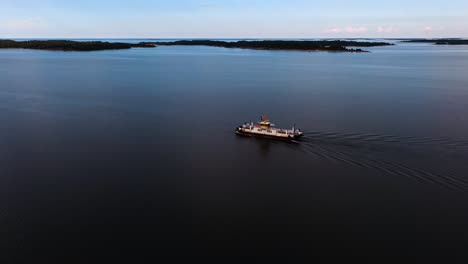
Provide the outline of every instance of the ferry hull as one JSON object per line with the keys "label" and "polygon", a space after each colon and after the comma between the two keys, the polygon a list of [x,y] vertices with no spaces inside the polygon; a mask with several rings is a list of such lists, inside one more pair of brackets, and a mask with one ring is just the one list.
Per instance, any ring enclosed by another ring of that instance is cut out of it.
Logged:
{"label": "ferry hull", "polygon": [[248,137],[265,138],[278,140],[287,141],[294,140],[299,138],[303,135],[290,135],[287,137],[282,137],[270,135],[253,133],[245,132],[246,131],[235,130],[236,135],[244,137]]}

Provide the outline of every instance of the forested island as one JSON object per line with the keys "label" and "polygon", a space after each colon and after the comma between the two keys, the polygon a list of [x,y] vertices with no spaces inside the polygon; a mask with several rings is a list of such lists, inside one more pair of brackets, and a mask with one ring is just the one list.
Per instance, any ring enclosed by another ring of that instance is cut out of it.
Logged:
{"label": "forested island", "polygon": [[4,40],[0,40],[0,49],[14,48],[27,49],[49,50],[66,51],[88,51],[109,50],[124,49],[128,49],[136,47],[145,48],[151,48],[156,46],[154,44],[146,43],[139,43],[135,44],[129,43],[116,43],[97,41],[80,41],[58,40],[36,40],[24,41]]}
{"label": "forested island", "polygon": [[108,50],[138,48],[152,48],[158,46],[207,46],[229,48],[256,49],[261,50],[285,50],[308,51],[350,52],[366,52],[359,47],[369,47],[393,45],[393,44],[382,42],[368,42],[354,41],[334,40],[312,41],[267,40],[255,41],[235,41],[231,42],[227,41],[207,40],[182,40],[170,42],[151,42],[129,43],[118,43],[98,41],[81,41],[59,40],[32,40],[28,41],[0,40],[0,49],[13,48],[64,51],[89,51]]}
{"label": "forested island", "polygon": [[468,40],[466,39],[407,39],[409,40],[404,40],[401,42],[410,43],[431,43],[437,45],[468,45]]}
{"label": "forested island", "polygon": [[297,41],[275,40],[249,41],[237,41],[233,42],[209,40],[178,40],[180,41],[166,42],[149,42],[159,46],[173,46],[177,45],[184,46],[207,46],[229,48],[255,49],[268,50],[286,50],[309,51],[319,51],[342,52],[367,52],[361,49],[354,49],[348,47],[365,47],[386,46],[393,45],[393,44],[382,42],[370,42],[350,41],[334,40],[312,41]]}

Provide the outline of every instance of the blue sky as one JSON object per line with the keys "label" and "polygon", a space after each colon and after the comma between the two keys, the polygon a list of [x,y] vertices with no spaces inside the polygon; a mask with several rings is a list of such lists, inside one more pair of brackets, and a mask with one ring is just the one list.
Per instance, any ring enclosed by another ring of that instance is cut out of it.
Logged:
{"label": "blue sky", "polygon": [[361,0],[350,1],[338,0],[315,1],[297,0],[174,0],[168,1],[150,0],[12,0],[0,0],[0,38],[227,38],[285,38],[330,37],[468,37],[468,0],[414,0],[379,1]]}

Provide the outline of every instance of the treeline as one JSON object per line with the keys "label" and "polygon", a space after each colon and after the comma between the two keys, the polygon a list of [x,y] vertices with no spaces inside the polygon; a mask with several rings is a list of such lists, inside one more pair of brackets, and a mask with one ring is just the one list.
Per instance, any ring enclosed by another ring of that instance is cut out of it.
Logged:
{"label": "treeline", "polygon": [[404,40],[401,42],[412,43],[430,43],[438,45],[468,45],[468,40],[464,39],[411,39],[409,40]]}
{"label": "treeline", "polygon": [[116,43],[97,41],[93,41],[83,42],[79,41],[59,40],[38,40],[24,41],[4,40],[0,40],[0,48],[16,48],[27,49],[50,50],[73,51],[89,51],[106,50],[125,49],[129,49],[135,47],[155,47],[155,44],[143,43],[134,44],[128,43]]}
{"label": "treeline", "polygon": [[267,50],[292,50],[315,51],[337,51],[360,52],[364,51],[360,49],[351,49],[347,47],[368,47],[394,45],[393,44],[382,42],[370,42],[348,41],[335,40],[313,41],[297,41],[275,40],[249,41],[237,41],[233,42],[209,40],[178,40],[180,41],[166,42],[151,42],[154,44],[164,46],[180,45],[193,46],[208,46],[230,48],[262,49]]}
{"label": "treeline", "polygon": [[[36,40],[26,41],[0,40],[0,48],[17,48],[28,49],[51,50],[74,51],[89,51],[104,50],[127,49],[138,47],[149,48],[157,45],[166,46],[178,45],[197,46],[206,46],[230,48],[258,49],[267,50],[290,50],[313,51],[329,51],[352,52],[366,52],[359,47],[370,47],[394,45],[389,43],[381,42],[348,41],[340,40],[307,41],[289,40],[272,40],[250,41],[239,41],[231,42],[227,41],[205,40],[182,40],[170,42],[142,42],[134,44],[132,43],[117,43],[97,41],[81,41],[59,40]],[[349,47],[356,47],[359,49],[354,49]]]}

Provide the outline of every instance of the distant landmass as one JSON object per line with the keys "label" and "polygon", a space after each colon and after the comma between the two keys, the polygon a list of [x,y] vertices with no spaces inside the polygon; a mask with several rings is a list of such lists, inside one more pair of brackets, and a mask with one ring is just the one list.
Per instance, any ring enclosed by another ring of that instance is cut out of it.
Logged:
{"label": "distant landmass", "polygon": [[208,40],[178,40],[180,41],[166,42],[149,42],[152,44],[163,46],[172,46],[176,45],[191,46],[208,46],[228,48],[258,49],[265,50],[286,50],[309,51],[319,51],[342,52],[367,52],[361,49],[353,49],[348,47],[366,47],[385,46],[394,45],[390,43],[380,42],[343,41],[341,40],[305,41],[294,41],[274,40],[252,41],[237,41],[233,42]]}
{"label": "distant landmass", "polygon": [[81,41],[59,40],[32,40],[28,41],[0,40],[0,49],[14,48],[46,50],[69,51],[88,51],[109,50],[139,48],[152,48],[158,45],[163,46],[188,45],[189,46],[207,46],[229,48],[258,49],[261,50],[286,50],[309,51],[349,52],[367,52],[359,48],[355,49],[349,47],[368,47],[393,45],[393,44],[382,42],[370,42],[354,41],[334,40],[312,41],[302,41],[298,40],[294,41],[278,40],[250,41],[237,41],[233,42],[210,40],[182,40],[170,42],[151,42],[129,43],[118,43],[98,41]]}
{"label": "distant landmass", "polygon": [[9,48],[34,49],[43,50],[72,51],[90,51],[105,50],[128,49],[136,47],[145,48],[155,47],[155,44],[145,43],[139,43],[135,44],[129,43],[116,43],[97,41],[92,41],[84,42],[80,41],[58,40],[38,40],[24,41],[4,40],[0,40],[0,48],[6,49]]}
{"label": "distant landmass", "polygon": [[[383,42],[339,40],[320,40],[316,41],[300,40],[262,40],[240,41],[195,40],[181,40],[169,42],[152,42],[126,43],[95,41],[81,41],[59,40],[32,40],[28,41],[0,40],[0,49],[16,48],[25,49],[51,50],[64,51],[85,51],[114,50],[136,48],[153,48],[157,46],[205,46],[229,48],[254,49],[261,50],[285,50],[308,51],[348,52],[368,52],[361,49],[363,47],[389,46],[395,44]],[[401,42],[410,43],[431,43],[437,45],[468,45],[468,39],[450,38],[452,39],[400,39]]]}
{"label": "distant landmass", "polygon": [[402,40],[402,42],[411,43],[430,43],[438,45],[468,45],[468,40],[466,39],[408,39],[406,40]]}

